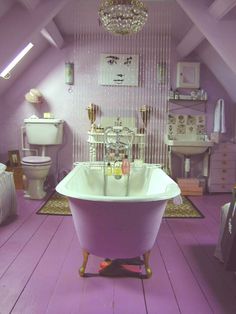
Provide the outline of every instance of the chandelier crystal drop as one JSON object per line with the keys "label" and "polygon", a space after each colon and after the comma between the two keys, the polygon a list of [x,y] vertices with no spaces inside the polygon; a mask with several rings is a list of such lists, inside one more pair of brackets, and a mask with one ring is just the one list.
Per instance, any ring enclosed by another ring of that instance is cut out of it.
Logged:
{"label": "chandelier crystal drop", "polygon": [[104,28],[109,32],[114,34],[123,35],[127,35],[139,32],[143,27],[146,21],[147,21],[148,13],[147,9],[143,3],[139,0],[102,0],[99,11],[99,19]]}

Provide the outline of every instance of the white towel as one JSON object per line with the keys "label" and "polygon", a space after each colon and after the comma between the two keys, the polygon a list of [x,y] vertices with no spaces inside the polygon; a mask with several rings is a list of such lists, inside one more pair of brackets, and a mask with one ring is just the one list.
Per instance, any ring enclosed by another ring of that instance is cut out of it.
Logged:
{"label": "white towel", "polygon": [[226,132],[225,119],[225,109],[224,100],[222,99],[218,99],[215,109],[214,118],[214,132],[224,133]]}

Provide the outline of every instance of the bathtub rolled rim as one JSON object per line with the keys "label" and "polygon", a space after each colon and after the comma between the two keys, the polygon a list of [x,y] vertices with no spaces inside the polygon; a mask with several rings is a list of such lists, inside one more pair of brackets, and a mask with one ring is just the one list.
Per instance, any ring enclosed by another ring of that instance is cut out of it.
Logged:
{"label": "bathtub rolled rim", "polygon": [[83,200],[91,201],[108,202],[144,202],[159,201],[173,199],[176,197],[178,197],[181,193],[180,189],[176,185],[176,189],[170,192],[168,192],[157,194],[153,194],[142,196],[109,196],[97,195],[85,194],[81,194],[71,191],[65,190],[65,188],[61,188],[59,185],[56,187],[56,191],[60,194],[70,198],[73,198]]}
{"label": "bathtub rolled rim", "polygon": [[[90,201],[109,202],[144,202],[159,201],[173,199],[181,194],[181,191],[178,185],[170,178],[173,181],[169,183],[164,191],[159,193],[142,195],[120,196],[108,196],[100,195],[96,194],[96,195],[81,193],[77,191],[70,190],[67,186],[67,184],[71,179],[76,174],[77,170],[81,165],[86,167],[90,164],[87,162],[81,162],[73,168],[69,174],[56,186],[56,191],[60,194],[65,196],[71,198]],[[159,164],[143,164],[150,168],[157,168],[162,171]],[[98,167],[102,163],[97,163]]]}

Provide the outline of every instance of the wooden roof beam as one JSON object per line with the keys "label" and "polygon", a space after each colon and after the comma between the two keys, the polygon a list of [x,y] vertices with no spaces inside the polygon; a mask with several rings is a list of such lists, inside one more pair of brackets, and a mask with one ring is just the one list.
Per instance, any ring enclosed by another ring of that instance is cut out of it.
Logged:
{"label": "wooden roof beam", "polygon": [[49,23],[58,13],[70,0],[52,0],[48,1],[42,1],[37,5],[37,9],[32,11],[30,13],[26,10],[19,4],[15,4],[11,10],[5,15],[4,15],[0,21],[0,40],[1,44],[0,55],[0,59],[1,69],[5,67],[15,56],[18,53],[29,43],[34,35],[39,32],[49,24]]}
{"label": "wooden roof beam", "polygon": [[[53,20],[51,20],[41,31],[41,33],[48,42],[57,48],[62,48],[64,44],[64,40],[58,28]],[[21,4],[25,6],[29,11],[34,11],[32,10],[36,9],[40,2],[40,0],[18,0]]]}
{"label": "wooden roof beam", "polygon": [[[204,32],[200,31],[198,27],[195,24],[178,45],[177,48],[177,52],[179,53],[181,57],[184,57],[188,55],[205,39]],[[215,0],[209,8],[207,8],[209,14],[217,20],[218,20],[222,18],[236,5],[236,0]],[[182,7],[181,2],[180,4],[178,0],[177,1]]]}

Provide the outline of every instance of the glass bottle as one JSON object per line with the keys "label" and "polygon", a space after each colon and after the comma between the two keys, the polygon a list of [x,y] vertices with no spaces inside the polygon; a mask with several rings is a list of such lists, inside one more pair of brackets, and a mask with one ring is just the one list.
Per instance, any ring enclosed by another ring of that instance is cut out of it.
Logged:
{"label": "glass bottle", "polygon": [[122,171],[121,166],[122,164],[120,160],[116,160],[114,164],[113,173],[113,174],[115,178],[116,179],[120,179],[122,176]]}
{"label": "glass bottle", "polygon": [[112,168],[110,162],[108,162],[106,168],[106,174],[107,176],[111,176],[112,174]]}
{"label": "glass bottle", "polygon": [[122,161],[122,165],[121,167],[123,176],[124,175],[126,175],[130,173],[130,163],[128,157],[128,155],[125,155],[124,159]]}

